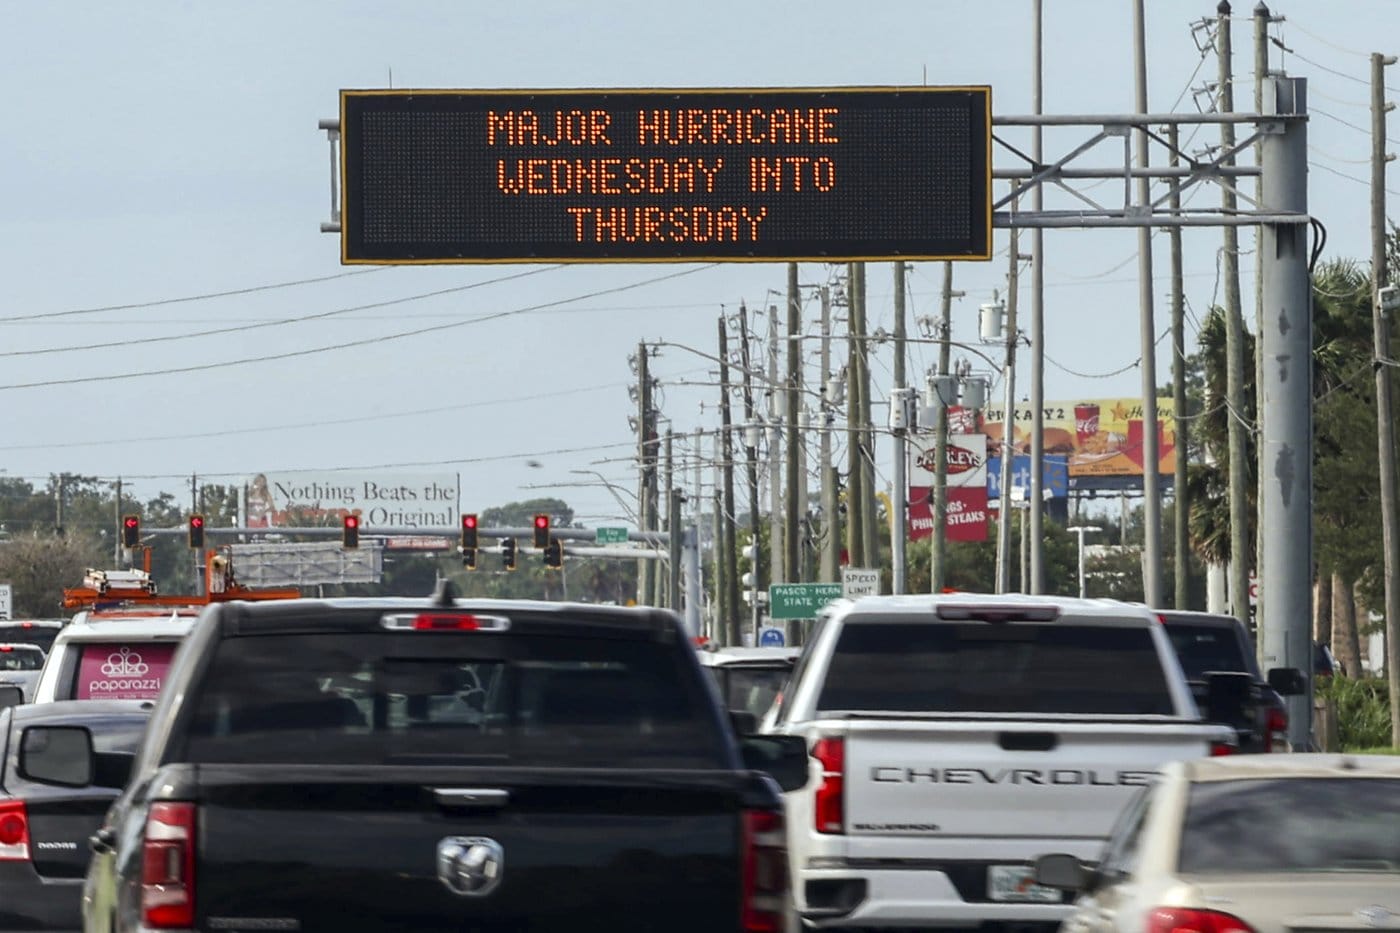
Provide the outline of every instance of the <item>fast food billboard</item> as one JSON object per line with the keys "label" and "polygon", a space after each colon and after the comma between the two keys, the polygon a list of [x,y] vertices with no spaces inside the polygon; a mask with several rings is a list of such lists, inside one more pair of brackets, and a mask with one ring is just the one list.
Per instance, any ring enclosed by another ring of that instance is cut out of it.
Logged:
{"label": "fast food billboard", "polygon": [[[1125,481],[1143,475],[1143,403],[1141,399],[1092,398],[1067,401],[1047,401],[1043,414],[1045,455],[1066,455],[1071,488],[1122,488]],[[1158,398],[1158,470],[1167,479],[1174,473],[1176,461],[1176,424],[1173,398]],[[1005,407],[988,405],[971,428],[987,437],[989,452],[998,451],[1003,442],[1005,423]],[[1016,454],[1030,453],[1033,410],[1023,402],[1015,407],[1013,444]]]}

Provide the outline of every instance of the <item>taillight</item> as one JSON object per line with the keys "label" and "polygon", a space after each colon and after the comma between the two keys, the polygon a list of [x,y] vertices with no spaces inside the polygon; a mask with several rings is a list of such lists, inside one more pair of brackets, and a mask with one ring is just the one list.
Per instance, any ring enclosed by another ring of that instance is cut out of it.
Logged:
{"label": "taillight", "polygon": [[821,765],[821,781],[814,794],[814,823],[817,833],[840,834],[844,832],[844,738],[821,738],[814,743],[812,755]]}
{"label": "taillight", "polygon": [[30,857],[30,839],[26,806],[23,800],[2,800],[0,804],[0,861],[28,861]]}
{"label": "taillight", "polygon": [[783,817],[781,811],[765,810],[747,810],[742,813],[744,842],[742,884],[742,929],[747,933],[781,933],[784,929],[783,909],[788,886],[788,874]]}
{"label": "taillight", "polygon": [[142,891],[142,908],[145,926],[158,929],[194,927],[195,901],[194,854],[195,850],[195,804],[186,802],[158,802],[152,804],[147,818],[143,846]]}
{"label": "taillight", "polygon": [[1226,742],[1211,743],[1210,752],[1210,757],[1217,757],[1234,755],[1237,749],[1236,745]]}
{"label": "taillight", "polygon": [[1288,738],[1289,719],[1286,709],[1276,707],[1272,707],[1267,711],[1266,722],[1266,739],[1269,752],[1289,752],[1291,748]]}
{"label": "taillight", "polygon": [[421,612],[408,614],[390,614],[382,617],[380,626],[392,630],[433,631],[490,631],[499,632],[509,630],[510,620],[506,617],[454,612]]}
{"label": "taillight", "polygon": [[1235,916],[1218,911],[1171,907],[1162,907],[1154,910],[1149,914],[1147,922],[1147,933],[1255,933],[1252,927]]}

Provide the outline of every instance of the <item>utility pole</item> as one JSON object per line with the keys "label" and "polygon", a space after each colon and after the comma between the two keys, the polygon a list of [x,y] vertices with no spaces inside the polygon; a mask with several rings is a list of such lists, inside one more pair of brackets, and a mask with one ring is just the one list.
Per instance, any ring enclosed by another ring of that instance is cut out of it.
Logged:
{"label": "utility pole", "polygon": [[1400,559],[1400,530],[1397,526],[1397,473],[1391,369],[1381,361],[1390,359],[1391,342],[1388,319],[1380,298],[1380,290],[1389,284],[1386,250],[1385,166],[1390,157],[1385,152],[1386,114],[1393,106],[1384,100],[1384,67],[1397,62],[1395,57],[1372,54],[1371,60],[1372,159],[1371,202],[1373,296],[1372,308],[1375,355],[1376,404],[1378,431],[1379,472],[1383,541],[1383,574],[1386,624],[1386,669],[1390,690],[1392,738],[1400,737],[1400,581],[1397,576]]}
{"label": "utility pole", "polygon": [[60,535],[64,534],[64,507],[66,495],[66,489],[67,473],[61,473],[57,475],[56,484],[55,511],[55,532]]}
{"label": "utility pole", "polygon": [[[1223,231],[1222,277],[1225,287],[1226,355],[1226,409],[1228,428],[1228,496],[1230,520],[1230,587],[1232,614],[1248,627],[1250,620],[1248,583],[1251,566],[1249,558],[1249,521],[1247,500],[1247,457],[1248,443],[1244,421],[1244,335],[1238,263],[1238,237],[1236,228],[1227,226]],[[1232,45],[1230,17],[1231,7],[1227,0],[1222,0],[1217,8],[1217,56],[1219,64],[1219,113],[1233,113]],[[1232,214],[1237,209],[1237,200],[1231,184],[1222,184],[1222,210]],[[1221,146],[1227,152],[1235,146],[1234,125],[1224,122],[1221,126]],[[1224,165],[1232,166],[1233,158],[1224,160]]]}
{"label": "utility pole", "polygon": [[855,567],[866,567],[862,515],[865,499],[862,487],[864,474],[861,450],[864,424],[861,420],[860,392],[862,383],[861,374],[861,361],[865,345],[862,319],[857,294],[858,264],[852,261],[848,266],[847,282],[848,316],[847,423],[848,479],[846,493],[846,517],[848,562]]}
{"label": "utility pole", "polygon": [[[667,522],[669,561],[669,583],[666,606],[674,611],[681,612],[683,607],[681,593],[682,571],[682,546],[691,530],[682,528],[682,512],[683,496],[681,490],[673,486],[668,486],[668,518]],[[668,431],[668,448],[670,439]]]}
{"label": "utility pole", "polygon": [[[933,536],[931,546],[931,560],[930,591],[936,595],[946,587],[946,568],[947,538],[946,534],[947,490],[946,478],[949,425],[947,409],[941,399],[936,408],[935,469],[933,493]],[[940,340],[937,373],[941,376],[949,374],[951,351],[950,347],[953,263],[947,260],[944,267],[938,335]]]}
{"label": "utility pole", "polygon": [[877,533],[874,465],[876,437],[873,427],[872,406],[872,390],[867,337],[869,330],[865,262],[856,263],[858,284],[854,292],[853,307],[858,307],[861,339],[858,347],[860,392],[860,432],[859,436],[861,475],[863,555],[866,561],[864,567],[879,567],[880,552]]}
{"label": "utility pole", "polygon": [[832,444],[837,400],[832,389],[838,384],[831,372],[831,299],[829,285],[820,287],[821,319],[820,363],[821,375],[821,398],[819,450],[823,531],[819,577],[821,582],[836,582],[839,571],[839,555],[842,529],[837,490],[837,477],[833,462]]}
{"label": "utility pole", "polygon": [[[1043,543],[1044,483],[1044,259],[1043,230],[1037,226],[1031,232],[1032,278],[1030,343],[1031,347],[1031,385],[1030,398],[1032,413],[1030,458],[1029,509],[1023,520],[1029,519],[1029,578],[1023,591],[1032,594],[1044,593]],[[1033,0],[1033,112],[1039,116],[1043,111],[1042,0]],[[1032,158],[1037,165],[1042,164],[1043,129],[1038,125],[1032,129]],[[1032,211],[1043,211],[1043,184],[1036,184],[1032,190]]]}
{"label": "utility pole", "polygon": [[1005,360],[1003,373],[1005,396],[1000,476],[1000,500],[998,508],[998,531],[996,573],[997,578],[996,593],[1006,593],[1011,591],[1011,501],[1012,469],[1015,453],[1015,362],[1018,334],[1017,311],[1019,284],[1019,232],[1013,227],[1010,234],[1008,285],[1005,324]]}
{"label": "utility pole", "polygon": [[[1257,462],[1261,466],[1256,471],[1256,501],[1254,519],[1254,561],[1257,567],[1262,567],[1267,546],[1266,537],[1265,505],[1268,477],[1262,467],[1262,437],[1265,408],[1261,394],[1264,378],[1263,324],[1265,319],[1264,290],[1264,227],[1256,225],[1255,322],[1254,371],[1256,391],[1255,426],[1252,431]],[[1254,113],[1263,114],[1265,82],[1269,76],[1267,27],[1272,20],[1268,7],[1261,0],[1253,10],[1253,23],[1255,91]],[[1266,587],[1260,586],[1254,613],[1256,629],[1261,625],[1265,615]],[[1256,202],[1263,205],[1265,178],[1261,175],[1256,181]],[[1255,144],[1256,164],[1262,166],[1264,160],[1262,134]],[[1262,658],[1264,649],[1263,638],[1256,637],[1257,654]]]}
{"label": "utility pole", "polygon": [[718,508],[722,516],[719,525],[721,533],[716,540],[721,553],[717,565],[722,564],[723,591],[719,601],[724,625],[728,627],[727,644],[742,645],[742,634],[739,619],[739,580],[737,568],[737,537],[735,525],[737,518],[734,485],[734,448],[733,441],[726,324],[725,315],[720,313],[718,324],[721,395],[720,407],[721,419],[721,433],[722,499]]}
{"label": "utility pole", "polygon": [[[1189,547],[1189,500],[1187,491],[1188,437],[1190,421],[1186,417],[1184,297],[1183,259],[1181,229],[1172,226],[1168,231],[1171,254],[1171,324],[1173,355],[1172,366],[1175,459],[1174,464],[1174,556],[1175,564],[1173,609],[1188,610],[1188,593],[1190,558]],[[1171,164],[1176,168],[1179,164],[1179,130],[1176,124],[1168,126],[1168,140],[1172,151]],[[1181,207],[1180,188],[1173,187],[1169,200],[1171,211],[1179,211]],[[1080,532],[1081,556],[1083,536]],[[1081,571],[1081,597],[1083,588]]]}
{"label": "utility pole", "polygon": [[789,426],[788,418],[784,410],[786,399],[778,378],[778,348],[780,331],[777,307],[770,304],[768,308],[767,331],[768,340],[767,387],[765,394],[768,402],[766,437],[768,442],[768,478],[770,505],[770,538],[771,582],[787,582],[788,576],[784,527],[784,502],[782,492],[782,451],[784,432]]}
{"label": "utility pole", "polygon": [[[1138,229],[1140,286],[1141,383],[1143,394],[1143,444],[1142,449],[1144,504],[1144,586],[1146,602],[1151,607],[1163,606],[1161,535],[1160,465],[1159,460],[1156,367],[1156,339],[1153,309],[1153,284],[1151,227],[1143,226]],[[1137,113],[1148,113],[1147,79],[1145,41],[1145,0],[1136,0],[1134,7],[1135,84]],[[1143,169],[1149,168],[1149,136],[1145,127],[1135,129],[1137,144],[1137,166]],[[1151,211],[1150,179],[1145,170],[1137,180],[1137,200],[1139,209]]]}
{"label": "utility pole", "polygon": [[762,549],[760,537],[760,504],[757,459],[757,442],[763,427],[758,423],[753,395],[751,359],[747,308],[741,303],[739,318],[741,359],[745,413],[745,433],[750,501],[750,531],[753,556],[751,562],[752,585],[750,590],[752,634],[756,646],[762,615],[759,594],[765,590],[762,568]]}
{"label": "utility pole", "polygon": [[[649,374],[647,345],[642,340],[637,349],[638,401],[637,425],[638,439],[639,484],[638,504],[641,532],[653,530],[651,522],[654,514],[650,508],[654,483],[654,466],[655,450],[651,442],[651,386]],[[639,561],[637,601],[648,605],[653,597],[652,585],[653,569],[651,561]]]}
{"label": "utility pole", "polygon": [[114,568],[120,568],[122,561],[122,543],[121,534],[123,507],[123,482],[120,476],[116,479],[115,493],[114,520]]}
{"label": "utility pole", "polygon": [[[894,285],[894,365],[893,374],[895,391],[890,394],[890,413],[889,422],[895,441],[893,486],[891,500],[895,514],[891,516],[892,591],[897,594],[906,593],[907,561],[906,553],[908,493],[906,456],[907,452],[907,434],[910,428],[906,370],[906,267],[903,261],[893,263]],[[896,405],[902,406],[896,422]]]}
{"label": "utility pole", "polygon": [[805,503],[802,498],[802,479],[804,468],[802,453],[801,408],[802,360],[802,311],[797,262],[787,266],[787,365],[785,419],[786,452],[784,489],[786,521],[783,538],[785,549],[785,581],[790,582],[804,582],[803,566],[802,530],[805,513]]}
{"label": "utility pole", "polygon": [[[657,573],[655,579],[654,605],[677,610],[679,602],[670,598],[677,593],[680,567],[678,560],[670,559],[678,557],[679,534],[678,523],[672,523],[673,501],[675,494],[673,448],[673,431],[668,427],[664,440],[664,465],[662,473],[666,507],[664,522],[669,542],[667,576]],[[658,524],[662,523],[661,515],[657,514]]]}

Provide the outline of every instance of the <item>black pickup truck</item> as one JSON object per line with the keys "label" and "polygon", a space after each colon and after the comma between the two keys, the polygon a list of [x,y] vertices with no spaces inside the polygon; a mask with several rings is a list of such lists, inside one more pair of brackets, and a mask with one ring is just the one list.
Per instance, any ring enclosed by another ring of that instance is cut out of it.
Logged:
{"label": "black pickup truck", "polygon": [[735,734],[675,615],[656,610],[534,602],[455,600],[448,589],[432,599],[306,600],[211,605],[203,612],[172,666],[127,787],[94,837],[84,899],[85,931],[475,931],[780,931],[785,921],[787,876],[780,789],[805,784],[809,765],[804,743]]}

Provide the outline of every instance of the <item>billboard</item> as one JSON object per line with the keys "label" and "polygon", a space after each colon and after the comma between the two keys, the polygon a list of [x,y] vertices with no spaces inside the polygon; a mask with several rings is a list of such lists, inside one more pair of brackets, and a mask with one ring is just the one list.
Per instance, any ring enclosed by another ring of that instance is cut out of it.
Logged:
{"label": "billboard", "polygon": [[[1126,477],[1141,477],[1143,472],[1143,405],[1141,399],[1099,398],[1046,403],[1043,414],[1044,432],[1044,452],[1047,456],[1062,455],[1067,458],[1069,485],[1078,488],[1092,488],[1098,479],[1114,482],[1116,489]],[[1173,399],[1158,398],[1158,468],[1162,476],[1170,477],[1176,468],[1176,428]],[[976,420],[973,429],[987,437],[990,449],[998,453],[1003,442],[1005,423],[1005,407],[989,405]],[[1031,446],[1032,408],[1021,403],[1015,409],[1013,444],[1017,454],[1028,454]]]}
{"label": "billboard", "polygon": [[[986,437],[980,434],[950,435],[947,449],[945,539],[951,541],[982,541],[987,539],[988,511]],[[909,436],[908,500],[909,504],[909,534],[912,541],[932,536],[935,518],[932,497],[936,463],[935,434],[917,432]]]}
{"label": "billboard", "polygon": [[330,524],[347,514],[358,514],[366,527],[455,529],[459,521],[458,475],[454,474],[416,474],[336,471],[301,471],[255,474],[244,483],[242,526],[251,528]]}
{"label": "billboard", "polygon": [[890,87],[717,89],[341,90],[340,106],[342,201],[341,228],[343,263],[654,262],[809,260],[988,259],[991,251],[991,118],[990,87]]}

